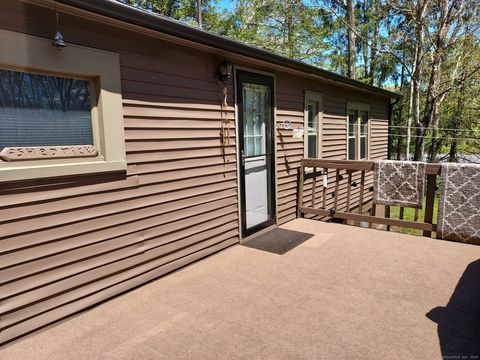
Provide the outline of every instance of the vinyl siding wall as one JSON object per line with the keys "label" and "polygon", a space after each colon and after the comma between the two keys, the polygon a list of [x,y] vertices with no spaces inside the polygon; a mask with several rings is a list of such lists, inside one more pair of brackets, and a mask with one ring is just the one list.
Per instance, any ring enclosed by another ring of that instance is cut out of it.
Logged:
{"label": "vinyl siding wall", "polygon": [[[223,152],[220,145],[222,86],[217,83],[215,75],[216,66],[225,56],[183,46],[73,15],[62,14],[62,31],[66,41],[120,53],[124,121],[128,168],[126,176],[111,174],[7,184],[2,184],[0,192],[0,344],[44,326],[151,280],[238,242],[239,238],[237,166],[235,146],[235,115],[233,81],[226,83],[230,95],[227,115],[230,120],[230,146]],[[277,105],[277,123],[289,119],[295,127],[303,127],[303,90],[324,92],[324,158],[344,159],[346,155],[345,118],[346,101],[370,101],[373,105],[372,134],[375,138],[371,154],[378,158],[386,156],[387,107],[388,99],[345,90],[275,70]],[[296,169],[303,155],[303,141],[294,140],[288,130],[278,130],[277,145],[277,175],[278,224],[296,218]],[[11,0],[6,0],[0,11],[0,28],[48,37],[55,32],[52,10]],[[236,64],[269,71],[269,69],[239,59]]]}
{"label": "vinyl siding wall", "polygon": [[[320,129],[322,140],[321,154],[323,159],[330,159],[345,160],[347,156],[347,102],[353,102],[364,103],[370,105],[370,131],[370,159],[387,159],[388,135],[388,105],[389,99],[360,93],[353,90],[344,89],[325,84],[317,81],[307,80],[283,74],[282,76],[277,75],[277,125],[290,120],[293,128],[304,127],[304,96],[305,90],[322,94],[323,106],[323,115],[321,121]],[[297,183],[297,171],[304,154],[304,144],[303,139],[292,139],[292,130],[284,130],[278,126],[277,150],[278,182],[278,200],[279,224],[284,223],[296,217]],[[342,171],[343,179],[340,183],[337,210],[346,210],[346,199],[347,179],[346,172]],[[334,204],[333,194],[335,186],[335,170],[328,172],[327,208],[332,208]],[[311,205],[312,180],[306,180],[304,190],[304,203],[307,207]],[[367,174],[365,178],[365,185],[364,202],[372,199],[372,194],[368,189],[373,183],[373,174]],[[360,187],[352,187],[351,198],[352,207],[358,206]],[[323,187],[322,181],[317,180],[317,201],[316,206],[320,206]],[[352,181],[360,182],[360,173],[356,172],[352,177]]]}

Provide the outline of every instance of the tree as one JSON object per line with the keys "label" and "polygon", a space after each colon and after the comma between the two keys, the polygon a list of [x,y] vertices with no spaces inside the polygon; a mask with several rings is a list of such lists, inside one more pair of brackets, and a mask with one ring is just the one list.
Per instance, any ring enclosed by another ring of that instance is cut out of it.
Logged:
{"label": "tree", "polygon": [[356,77],[356,48],[355,19],[354,4],[354,0],[346,0],[346,9],[348,25],[348,75],[349,77],[354,78]]}

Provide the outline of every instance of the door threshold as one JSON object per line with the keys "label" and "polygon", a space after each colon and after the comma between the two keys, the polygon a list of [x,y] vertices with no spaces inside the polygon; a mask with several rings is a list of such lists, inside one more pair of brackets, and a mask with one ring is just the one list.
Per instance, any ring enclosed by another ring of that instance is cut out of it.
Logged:
{"label": "door threshold", "polygon": [[277,224],[273,224],[250,235],[240,240],[240,244],[243,244],[260,236],[278,227],[278,225]]}

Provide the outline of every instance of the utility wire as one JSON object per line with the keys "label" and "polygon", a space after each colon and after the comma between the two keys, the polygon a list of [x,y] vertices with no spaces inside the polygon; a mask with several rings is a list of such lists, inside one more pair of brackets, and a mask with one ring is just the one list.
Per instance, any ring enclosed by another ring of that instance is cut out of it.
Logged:
{"label": "utility wire", "polygon": [[[474,132],[479,130],[469,129],[449,128],[435,128],[437,129],[432,128],[428,128],[425,130],[430,131],[428,130],[447,131],[468,132]],[[410,128],[408,126],[394,125],[382,125],[374,128],[379,129],[380,129],[384,127],[397,128],[402,128],[406,129]],[[322,121],[309,121],[309,124],[314,124],[318,125],[322,124]],[[411,126],[410,129],[421,129],[423,128],[419,127]]]}
{"label": "utility wire", "polygon": [[[428,128],[427,130],[449,131],[457,131],[468,132],[472,132],[477,131],[472,129],[467,129],[449,128]],[[407,126],[387,125],[387,127],[394,128],[410,128]],[[410,129],[422,129],[421,127],[417,127],[411,126]]]}
{"label": "utility wire", "polygon": [[[434,137],[426,135],[424,136],[411,135],[410,137],[413,138],[428,138],[435,139],[454,140],[461,140],[476,141],[480,141],[480,138],[470,137]],[[398,134],[388,134],[388,136],[393,137],[408,137],[408,135]]]}

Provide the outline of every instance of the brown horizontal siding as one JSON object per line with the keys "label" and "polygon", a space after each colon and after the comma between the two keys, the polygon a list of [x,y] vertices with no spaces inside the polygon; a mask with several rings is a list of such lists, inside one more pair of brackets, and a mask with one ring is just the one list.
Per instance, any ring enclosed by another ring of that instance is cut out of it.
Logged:
{"label": "brown horizontal siding", "polygon": [[[120,53],[120,58],[126,154],[128,166],[127,174],[113,179],[105,175],[94,178],[86,176],[64,181],[7,185],[0,191],[0,343],[4,342],[65,317],[238,242],[239,236],[234,81],[227,81],[228,105],[225,113],[220,112],[223,85],[216,80],[217,64],[224,56],[176,44],[123,29],[121,37],[117,28],[72,15],[62,15],[65,26],[61,29],[69,42]],[[323,157],[344,159],[346,155],[346,129],[345,114],[347,101],[367,102],[372,105],[371,155],[379,159],[386,154],[387,100],[281,72],[276,72],[276,135],[277,223],[281,224],[296,218],[298,168],[304,153],[303,140],[293,139],[291,130],[284,130],[278,125],[290,121],[293,128],[304,128],[304,90],[323,93]],[[51,21],[51,9],[12,0],[7,0],[0,11],[0,27],[50,38],[55,29]],[[220,135],[222,118],[228,118],[230,131],[229,146],[222,149]],[[339,206],[345,206],[345,178],[339,193]],[[334,176],[332,171],[329,175],[328,206],[332,204],[331,194]],[[304,201],[308,205],[311,182],[306,181]],[[239,61],[239,65],[256,68],[256,64]],[[351,195],[358,198],[358,187]]]}
{"label": "brown horizontal siding", "polygon": [[[64,304],[76,298],[108,286],[109,282],[117,280],[109,278],[113,276],[123,278],[127,269],[133,268],[175,252],[180,249],[214,238],[221,239],[225,236],[232,237],[238,235],[238,228],[235,220],[229,223],[214,227],[208,227],[195,234],[188,236],[185,230],[177,231],[170,236],[164,236],[150,241],[146,244],[134,245],[113,251],[109,250],[108,254],[95,257],[98,262],[94,268],[51,283],[47,283],[41,287],[27,291],[10,298],[7,305],[1,310],[4,314],[0,320],[0,324],[3,328],[32,316]],[[27,310],[21,307],[29,305]],[[39,303],[38,299],[45,299]]]}
{"label": "brown horizontal siding", "polygon": [[111,297],[126,291],[188,264],[231,245],[238,241],[237,236],[222,241],[216,237],[208,241],[202,242],[142,265],[127,270],[122,278],[112,279],[105,288],[78,298],[74,301],[69,302],[64,305],[25,320],[2,330],[1,332],[0,341],[6,341],[17,337],[27,333],[35,329],[51,323],[66,317],[72,314],[96,304]]}
{"label": "brown horizontal siding", "polygon": [[[72,17],[70,26],[75,34],[69,37],[69,41],[120,53],[124,121],[128,168],[128,175],[124,179],[94,183],[80,179],[71,183],[40,186],[33,184],[26,188],[11,186],[0,193],[0,343],[78,311],[237,242],[238,238],[237,172],[235,146],[235,120],[233,102],[233,83],[228,81],[229,105],[225,114],[221,113],[222,86],[217,83],[215,76],[217,60],[214,56],[194,50],[166,47],[164,43],[136,37],[119,39],[104,26]],[[221,120],[224,116],[230,120],[230,146],[222,151],[220,145]],[[48,24],[31,12],[26,16],[41,36],[50,31]],[[17,14],[3,25],[21,30],[26,20]],[[46,14],[40,7],[39,16]]]}

